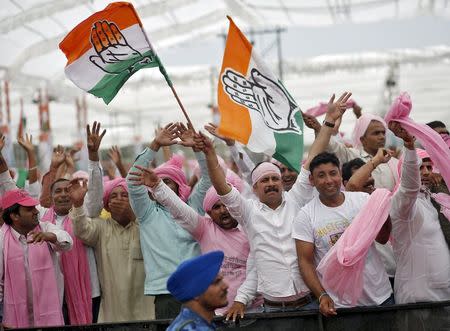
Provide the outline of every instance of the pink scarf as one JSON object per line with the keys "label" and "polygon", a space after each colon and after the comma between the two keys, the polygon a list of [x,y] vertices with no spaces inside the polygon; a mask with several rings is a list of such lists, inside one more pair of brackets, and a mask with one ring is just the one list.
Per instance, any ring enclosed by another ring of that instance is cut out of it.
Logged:
{"label": "pink scarf", "polygon": [[176,182],[178,186],[179,197],[186,202],[188,199],[191,192],[191,188],[187,184],[186,178],[182,170],[176,166],[164,164],[154,169],[155,174],[162,178],[169,178]]}
{"label": "pink scarf", "polygon": [[450,168],[448,165],[450,158],[450,150],[439,134],[435,131],[426,125],[415,123],[409,116],[412,107],[412,103],[409,94],[404,91],[394,102],[390,110],[385,117],[386,123],[393,121],[399,122],[405,130],[419,141],[428,153],[433,162],[440,171],[442,176],[448,187],[450,187]]}
{"label": "pink scarf", "polygon": [[[55,271],[48,244],[28,244],[28,260],[31,279],[33,298],[33,303],[34,325],[29,325],[29,317],[27,305],[27,284],[25,274],[23,247],[14,235],[9,225],[4,224],[5,229],[4,246],[4,312],[3,323],[14,328],[24,328],[36,326],[42,327],[47,326],[55,326],[64,325],[57,285]],[[36,226],[35,230],[41,231],[40,226]]]}
{"label": "pink scarf", "polygon": [[334,293],[342,300],[349,300],[354,306],[362,294],[363,286],[363,272],[368,251],[386,220],[389,214],[391,203],[392,193],[386,189],[376,189],[370,196],[364,205],[334,246],[330,249],[320,262],[317,268],[322,277],[322,284],[324,288]]}
{"label": "pink scarf", "polygon": [[[72,221],[67,215],[63,222],[63,227],[65,231],[69,233],[73,240],[73,248],[69,251],[61,253],[61,260],[62,270],[64,277],[64,282],[66,302],[68,307],[70,321],[71,325],[75,325],[88,324],[92,323],[92,296],[89,267],[86,248],[82,242],[73,234]],[[41,220],[50,222],[54,224],[56,223],[54,208],[52,206],[44,215]]]}
{"label": "pink scarf", "polygon": [[[305,112],[305,113],[312,116],[317,117],[322,115],[326,113],[328,108],[328,103],[322,102],[317,106],[309,109]],[[347,110],[349,108],[353,108],[355,102],[353,99],[349,99],[346,103]]]}

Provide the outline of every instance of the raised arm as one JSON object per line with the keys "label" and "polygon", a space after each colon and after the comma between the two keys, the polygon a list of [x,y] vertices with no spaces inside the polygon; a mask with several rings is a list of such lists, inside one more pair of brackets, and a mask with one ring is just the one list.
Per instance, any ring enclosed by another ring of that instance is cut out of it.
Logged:
{"label": "raised arm", "polygon": [[394,194],[393,201],[390,214],[392,219],[396,220],[397,219],[407,221],[411,219],[413,215],[415,206],[420,189],[421,184],[420,173],[420,161],[417,156],[414,145],[414,138],[396,122],[391,122],[389,125],[389,129],[398,137],[404,140],[404,158],[402,166],[402,171],[399,191]]}
{"label": "raised arm", "polygon": [[98,151],[102,140],[107,130],[103,130],[100,134],[101,126],[100,122],[94,122],[92,126],[92,132],[88,124],[86,128],[87,136],[87,144],[89,160],[88,163],[88,173],[89,177],[88,184],[88,189],[85,201],[86,212],[88,217],[98,217],[103,209],[103,184],[102,173],[99,162],[99,153]]}
{"label": "raised arm", "polygon": [[52,183],[57,179],[57,174],[58,170],[65,161],[65,157],[64,150],[62,146],[58,145],[53,151],[50,167],[49,171],[43,176],[42,181],[42,189],[40,199],[40,205],[46,208],[50,208],[52,204],[51,192],[50,188]]}
{"label": "raised arm", "polygon": [[346,191],[352,191],[354,192],[363,191],[364,187],[369,179],[373,171],[382,163],[386,163],[390,160],[391,156],[384,148],[379,148],[378,153],[373,157],[374,158],[359,168],[350,178],[345,186]]}
{"label": "raised arm", "polygon": [[125,178],[127,174],[127,172],[123,164],[122,160],[122,156],[119,148],[117,147],[119,146],[112,146],[109,151],[108,154],[109,157],[115,165],[119,172],[121,176],[121,177]]}
{"label": "raised arm", "polygon": [[134,182],[130,180],[132,173],[138,171],[138,167],[145,168],[149,167],[150,164],[161,147],[176,144],[176,138],[178,137],[177,130],[178,130],[177,125],[173,123],[168,123],[155,137],[149,147],[144,150],[136,159],[127,176],[127,185],[129,190],[130,204],[137,218],[142,221],[150,210],[152,210],[156,206],[155,202],[150,199],[147,188],[142,185],[134,185]]}
{"label": "raised arm", "polygon": [[[74,234],[88,246],[95,247],[99,240],[101,228],[101,223],[89,218],[85,215],[85,211],[83,207],[88,187],[86,180],[75,179],[70,182],[68,189],[73,205],[72,209],[70,211],[69,215],[72,221]],[[103,219],[101,222],[105,222]]]}
{"label": "raised arm", "polygon": [[348,92],[344,92],[336,102],[334,93],[329,101],[324,123],[321,128],[309,151],[307,160],[303,166],[308,171],[310,163],[315,156],[325,151],[330,141],[330,138],[333,133],[334,126],[338,120],[342,117],[346,109],[346,103],[352,94]]}
{"label": "raised arm", "polygon": [[21,136],[22,137],[18,137],[18,142],[20,146],[24,149],[27,155],[28,161],[28,177],[29,183],[30,185],[38,181],[37,172],[37,162],[35,150],[34,146],[32,142],[32,136],[27,134],[26,133],[25,137]]}
{"label": "raised arm", "polygon": [[2,195],[7,191],[12,190],[16,188],[16,184],[15,183],[11,177],[7,163],[1,152],[5,144],[5,136],[3,136],[0,132],[0,195]]}

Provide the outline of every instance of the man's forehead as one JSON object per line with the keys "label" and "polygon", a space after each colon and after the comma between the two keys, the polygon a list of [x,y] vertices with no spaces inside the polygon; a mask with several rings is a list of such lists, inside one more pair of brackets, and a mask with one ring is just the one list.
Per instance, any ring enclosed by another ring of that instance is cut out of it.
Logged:
{"label": "man's forehead", "polygon": [[260,182],[266,179],[272,178],[277,177],[275,178],[281,179],[280,175],[274,172],[273,173],[269,173],[265,175],[258,180],[258,182]]}
{"label": "man's forehead", "polygon": [[365,131],[371,130],[385,130],[385,127],[382,122],[381,122],[377,120],[372,120],[367,128],[368,129]]}
{"label": "man's forehead", "polygon": [[123,192],[127,192],[126,191],[123,187],[119,185],[119,186],[116,187],[112,189],[111,194],[115,193],[118,194]]}
{"label": "man's forehead", "polygon": [[[314,168],[313,173],[315,173],[323,171],[328,171],[335,170],[335,169],[339,170],[339,166],[338,168],[334,163],[330,162],[326,162],[328,163],[322,163],[318,165]],[[351,168],[352,172],[353,172],[354,167]],[[357,170],[356,168],[355,172]]]}
{"label": "man's forehead", "polygon": [[66,180],[62,180],[57,182],[53,184],[53,190],[57,189],[58,188],[64,188],[68,186],[70,182],[71,181]]}

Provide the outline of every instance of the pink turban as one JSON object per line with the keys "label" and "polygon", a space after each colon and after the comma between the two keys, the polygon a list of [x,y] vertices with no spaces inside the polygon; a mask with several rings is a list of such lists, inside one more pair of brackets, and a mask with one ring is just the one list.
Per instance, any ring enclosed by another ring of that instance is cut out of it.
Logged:
{"label": "pink turban", "polygon": [[171,158],[164,164],[167,165],[172,165],[178,167],[179,169],[183,169],[184,160],[185,160],[184,156],[177,154],[173,154]]}
{"label": "pink turban", "polygon": [[[217,192],[213,186],[209,188],[209,189],[206,193],[203,203],[203,209],[205,212],[209,212],[217,201],[219,201],[219,196]],[[240,192],[242,192],[243,186],[242,180],[232,171],[228,169],[226,178],[227,182],[228,183],[233,186]]]}
{"label": "pink turban", "polygon": [[254,185],[263,177],[269,174],[275,174],[281,177],[281,173],[279,167],[269,162],[262,162],[261,164],[256,167],[253,171],[252,176],[252,185]]}
{"label": "pink turban", "polygon": [[[312,116],[317,117],[322,115],[326,113],[328,109],[328,103],[322,102],[317,106],[309,109],[305,112],[305,113]],[[346,103],[346,108],[353,108],[355,102],[353,99],[349,99]]]}
{"label": "pink turban", "polygon": [[74,172],[72,176],[73,179],[89,179],[89,177],[88,173],[82,170],[77,170],[79,171]]}
{"label": "pink turban", "polygon": [[111,193],[113,189],[119,186],[123,188],[124,190],[128,192],[128,189],[125,178],[117,178],[112,180],[111,180],[104,183],[103,205],[102,206],[107,207]]}
{"label": "pink turban", "polygon": [[185,175],[181,169],[174,165],[164,164],[154,169],[155,174],[162,178],[169,178],[176,182],[178,186],[178,190],[180,198],[184,201],[187,201],[191,191],[191,188],[187,185],[187,181]]}
{"label": "pink turban", "polygon": [[381,122],[387,131],[387,126],[385,121],[380,116],[368,113],[363,113],[361,116],[356,122],[353,132],[353,138],[352,143],[354,148],[361,148],[362,144],[360,138],[364,135],[367,130],[368,126],[370,125],[371,121],[376,121]]}

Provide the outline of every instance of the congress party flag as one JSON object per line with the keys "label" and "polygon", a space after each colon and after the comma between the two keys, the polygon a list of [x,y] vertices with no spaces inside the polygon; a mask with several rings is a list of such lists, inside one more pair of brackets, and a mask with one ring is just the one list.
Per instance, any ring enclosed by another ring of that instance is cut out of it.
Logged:
{"label": "congress party flag", "polygon": [[269,155],[281,162],[290,168],[299,172],[303,150],[303,121],[300,109],[283,85],[271,71],[254,50],[252,45],[234,23],[232,19],[228,17],[230,23],[218,87],[218,103],[221,116],[219,127],[219,133],[227,137],[232,138],[244,144],[252,151]]}
{"label": "congress party flag", "polygon": [[105,9],[94,14],[76,26],[64,39],[59,46],[66,56],[67,62],[65,69],[65,74],[75,85],[92,94],[103,99],[108,105],[126,81],[137,71],[143,68],[159,67],[168,82],[171,82],[147,38],[141,22],[132,4],[125,2],[115,2],[108,5]]}

